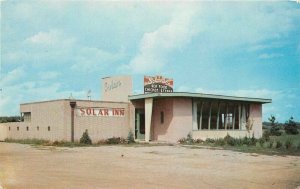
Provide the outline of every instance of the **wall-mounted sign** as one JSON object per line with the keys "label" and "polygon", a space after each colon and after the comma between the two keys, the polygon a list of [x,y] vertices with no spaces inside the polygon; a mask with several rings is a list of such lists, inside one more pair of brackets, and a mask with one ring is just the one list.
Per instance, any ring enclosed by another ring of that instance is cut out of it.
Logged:
{"label": "wall-mounted sign", "polygon": [[153,76],[155,77],[149,76],[144,76],[144,93],[172,93],[173,91],[173,79],[165,78],[161,76]]}
{"label": "wall-mounted sign", "polygon": [[132,80],[131,76],[114,76],[112,77],[108,77],[102,78],[102,100],[104,101],[123,102],[128,102],[128,96],[132,94]]}
{"label": "wall-mounted sign", "polygon": [[125,109],[123,108],[103,108],[85,107],[79,107],[81,108],[76,108],[76,115],[80,117],[88,116],[101,117],[124,117],[125,115]]}
{"label": "wall-mounted sign", "polygon": [[104,84],[104,88],[105,92],[113,90],[120,87],[121,85],[122,87],[122,82],[119,80],[116,81],[112,80],[108,82],[105,82]]}

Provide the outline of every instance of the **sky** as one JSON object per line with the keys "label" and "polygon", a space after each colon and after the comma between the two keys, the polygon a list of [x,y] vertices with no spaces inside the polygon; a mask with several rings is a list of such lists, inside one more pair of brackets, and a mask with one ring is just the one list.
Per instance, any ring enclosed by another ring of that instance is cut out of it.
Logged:
{"label": "sky", "polygon": [[132,75],[135,95],[143,92],[143,75],[160,75],[174,79],[174,92],[193,92],[251,97],[268,98],[272,99],[272,104],[263,104],[263,120],[267,120],[270,115],[275,115],[278,121],[285,122],[292,115],[296,121],[300,120],[300,3],[289,1],[272,2],[206,1],[172,2],[146,1],[142,2],[134,1],[111,2],[105,1],[29,1],[5,1],[1,2],[1,45],[0,116],[19,115],[19,103],[69,98],[71,94],[76,99],[87,99],[86,94],[89,89],[93,100],[101,99],[100,79],[104,77],[118,75]]}

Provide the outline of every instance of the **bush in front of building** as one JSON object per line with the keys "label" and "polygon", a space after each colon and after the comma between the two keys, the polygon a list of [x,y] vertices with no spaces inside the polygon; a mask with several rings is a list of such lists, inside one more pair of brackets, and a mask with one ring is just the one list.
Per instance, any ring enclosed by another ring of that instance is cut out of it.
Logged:
{"label": "bush in front of building", "polygon": [[87,144],[88,145],[92,144],[92,141],[89,136],[88,131],[89,130],[85,130],[85,131],[80,139],[80,143],[83,144]]}
{"label": "bush in front of building", "polygon": [[127,142],[128,144],[133,143],[135,143],[133,131],[132,133],[132,130],[130,130],[127,137]]}
{"label": "bush in front of building", "polygon": [[183,144],[193,144],[197,143],[200,144],[204,142],[204,141],[200,139],[195,139],[197,140],[193,139],[191,132],[190,134],[189,132],[186,138],[182,138],[178,140],[178,143]]}
{"label": "bush in front of building", "polygon": [[105,141],[106,144],[125,144],[126,142],[127,141],[123,138],[119,137],[111,137],[113,138],[109,138],[106,140]]}
{"label": "bush in front of building", "polygon": [[30,139],[15,139],[7,138],[3,141],[10,143],[28,144],[37,145],[46,145],[50,143],[50,141],[48,140],[38,139],[34,138]]}
{"label": "bush in front of building", "polygon": [[231,146],[232,146],[236,145],[237,141],[236,139],[232,137],[228,134],[224,137],[224,139],[225,143]]}

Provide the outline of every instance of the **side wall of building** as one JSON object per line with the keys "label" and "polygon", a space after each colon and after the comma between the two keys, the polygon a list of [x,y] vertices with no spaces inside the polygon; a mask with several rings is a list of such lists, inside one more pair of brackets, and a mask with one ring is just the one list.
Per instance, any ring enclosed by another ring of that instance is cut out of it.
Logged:
{"label": "side wall of building", "polygon": [[19,139],[31,139],[35,138],[54,141],[57,140],[65,140],[64,129],[64,101],[51,101],[47,102],[44,102],[25,104],[20,105],[20,112],[30,114],[29,119],[22,122],[17,122],[5,123],[4,125],[6,128],[6,134],[7,132],[6,138]]}
{"label": "side wall of building", "polygon": [[251,136],[253,132],[255,138],[259,138],[262,137],[262,104],[251,104],[250,107],[250,113],[249,120],[252,125],[252,131]]}
{"label": "side wall of building", "polygon": [[[54,141],[71,141],[71,109],[69,100],[56,100],[58,101],[38,102],[39,103],[22,104],[20,110],[24,113],[30,113],[30,120],[24,122],[0,123],[0,140],[4,140],[5,138],[18,139],[34,139],[32,138]],[[87,108],[91,107],[108,108],[124,108],[125,113],[124,116],[116,117],[111,116],[107,117],[89,116],[88,117],[82,116],[78,116],[75,108],[74,123],[74,137],[75,141],[79,141],[84,131],[87,129],[92,140],[94,142],[112,137],[120,137],[127,138],[130,129],[134,132],[134,117],[132,117],[134,109],[129,103],[93,101],[84,101],[80,100],[76,102],[78,107],[83,107]]]}
{"label": "side wall of building", "polygon": [[0,141],[4,141],[7,137],[8,123],[0,123]]}

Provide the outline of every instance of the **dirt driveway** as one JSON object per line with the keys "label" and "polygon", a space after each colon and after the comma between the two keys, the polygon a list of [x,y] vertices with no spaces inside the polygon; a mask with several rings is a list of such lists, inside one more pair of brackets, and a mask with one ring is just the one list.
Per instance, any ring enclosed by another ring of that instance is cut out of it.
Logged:
{"label": "dirt driveway", "polygon": [[4,189],[43,189],[47,188],[64,189],[80,189],[85,188],[89,189],[98,188],[135,188],[139,189],[144,188],[218,188],[296,188],[300,183],[300,157],[292,156],[271,156],[242,153],[222,150],[200,149],[191,149],[180,146],[159,146],[135,147],[113,146],[89,147],[66,148],[56,147],[33,147],[28,145],[0,143],[0,183]]}

